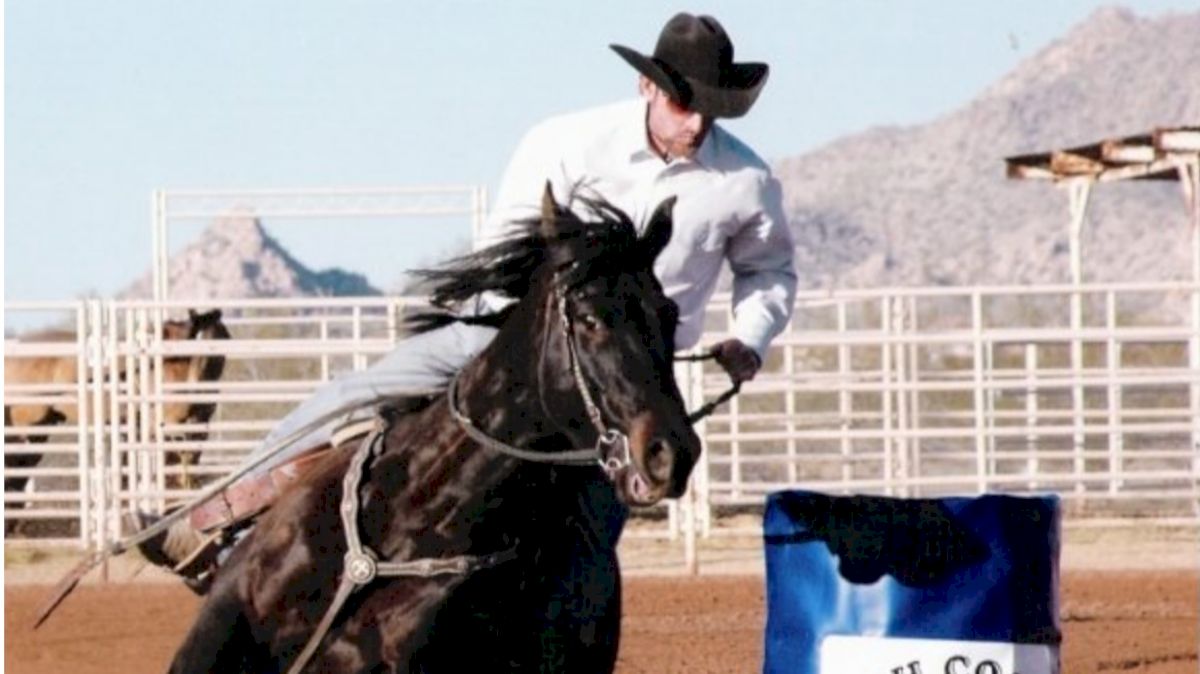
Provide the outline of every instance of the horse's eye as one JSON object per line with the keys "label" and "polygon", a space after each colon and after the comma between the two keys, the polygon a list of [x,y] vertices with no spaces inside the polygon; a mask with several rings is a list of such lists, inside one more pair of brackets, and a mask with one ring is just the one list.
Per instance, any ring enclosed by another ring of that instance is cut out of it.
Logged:
{"label": "horse's eye", "polygon": [[600,329],[604,323],[595,313],[587,312],[583,312],[578,315],[578,322],[586,329],[590,331],[594,331]]}

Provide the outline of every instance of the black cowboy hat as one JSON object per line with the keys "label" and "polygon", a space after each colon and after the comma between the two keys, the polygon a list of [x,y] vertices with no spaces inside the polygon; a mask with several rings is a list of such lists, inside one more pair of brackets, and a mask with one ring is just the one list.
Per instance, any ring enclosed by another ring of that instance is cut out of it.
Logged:
{"label": "black cowboy hat", "polygon": [[679,13],[669,20],[661,32],[653,55],[648,57],[630,48],[614,44],[609,46],[619,55],[676,101],[690,110],[714,117],[735,118],[744,115],[752,106],[766,81],[769,69],[766,63],[733,63],[733,43],[714,17]]}

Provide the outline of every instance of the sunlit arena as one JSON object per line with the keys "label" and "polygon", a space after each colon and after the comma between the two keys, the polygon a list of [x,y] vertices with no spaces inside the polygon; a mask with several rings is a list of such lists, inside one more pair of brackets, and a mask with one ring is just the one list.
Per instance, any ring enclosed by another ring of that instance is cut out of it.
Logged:
{"label": "sunlit arena", "polygon": [[1152,0],[1131,8],[1074,0],[1051,6],[958,7],[955,3],[816,6],[485,6],[458,4],[96,6],[6,5],[4,396],[5,672],[668,672],[1048,674],[1091,672],[1194,673],[1200,665],[1200,75],[1192,63],[1200,16],[1195,0]]}

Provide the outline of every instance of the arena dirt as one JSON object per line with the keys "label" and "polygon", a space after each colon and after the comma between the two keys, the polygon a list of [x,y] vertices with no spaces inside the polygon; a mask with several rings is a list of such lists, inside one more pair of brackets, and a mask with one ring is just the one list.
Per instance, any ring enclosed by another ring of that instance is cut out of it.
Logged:
{"label": "arena dirt", "polygon": [[[5,668],[9,674],[149,674],[163,671],[200,602],[177,583],[141,583],[84,584],[38,632],[28,630],[32,615],[48,589],[43,585],[5,585]],[[1200,574],[1189,570],[1157,571],[1087,571],[1067,571],[1063,575],[1064,672],[1071,674],[1099,672],[1130,672],[1152,674],[1194,674],[1198,669],[1197,651]],[[763,580],[760,575],[686,577],[634,577],[626,581],[626,612],[617,671],[623,674],[761,672],[764,603]]]}

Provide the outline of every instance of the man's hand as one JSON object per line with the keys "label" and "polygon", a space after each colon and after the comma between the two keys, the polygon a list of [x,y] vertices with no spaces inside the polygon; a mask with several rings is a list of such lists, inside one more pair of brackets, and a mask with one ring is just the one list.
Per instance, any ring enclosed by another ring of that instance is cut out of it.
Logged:
{"label": "man's hand", "polygon": [[754,350],[737,339],[730,339],[714,345],[712,351],[717,361],[726,371],[736,384],[753,379],[761,365],[761,360]]}

